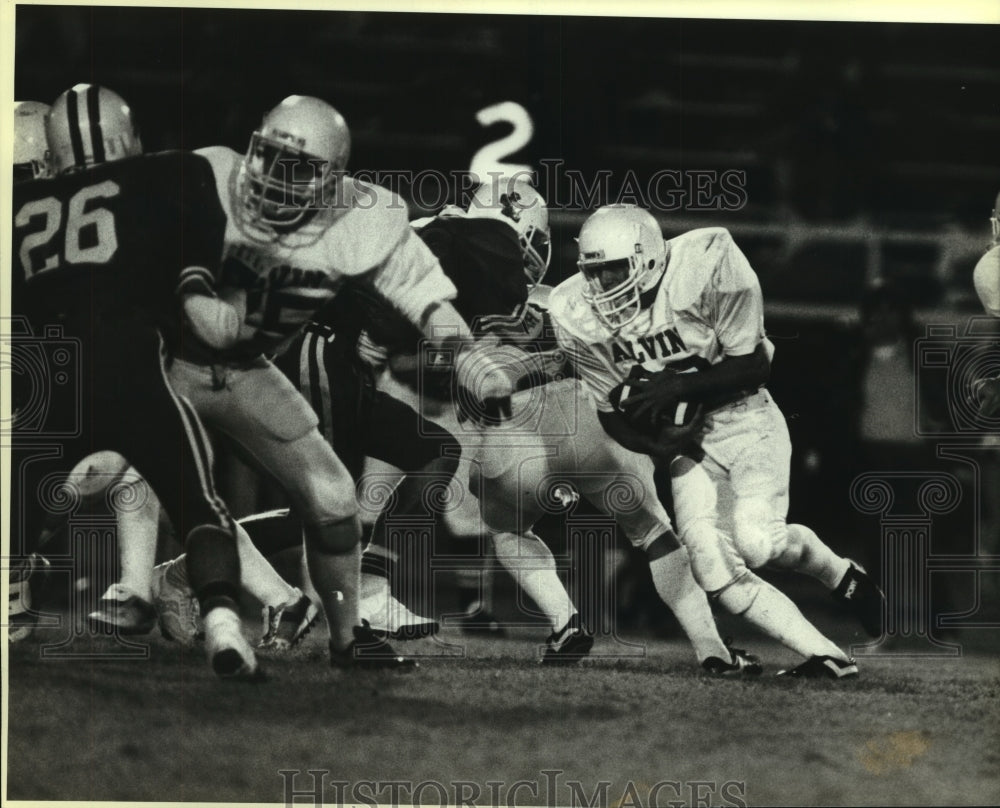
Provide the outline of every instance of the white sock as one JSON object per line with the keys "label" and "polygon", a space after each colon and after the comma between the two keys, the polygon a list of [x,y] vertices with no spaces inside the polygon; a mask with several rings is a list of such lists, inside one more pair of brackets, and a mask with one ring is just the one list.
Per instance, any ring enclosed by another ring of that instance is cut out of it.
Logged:
{"label": "white sock", "polygon": [[698,661],[702,662],[709,657],[717,657],[727,662],[731,661],[731,654],[720,638],[706,594],[697,584],[692,574],[687,550],[681,547],[665,555],[650,561],[650,569],[655,588],[662,601],[671,609],[694,648]]}
{"label": "white sock", "polygon": [[563,628],[577,611],[557,574],[554,557],[549,549],[541,539],[529,531],[523,535],[511,533],[498,533],[493,535],[493,543],[498,560],[511,573],[521,590],[531,598],[548,620],[554,631]]}
{"label": "white sock", "polygon": [[787,647],[806,657],[817,655],[833,657],[843,661],[848,658],[834,643],[819,632],[802,614],[794,603],[780,591],[751,572],[747,572],[719,594],[719,602],[728,610],[743,617],[752,624]]}
{"label": "white sock", "polygon": [[120,584],[148,603],[152,600],[151,583],[157,547],[159,527],[160,503],[152,489],[140,476],[134,468],[128,467],[121,480],[131,483],[146,500],[139,508],[124,506],[117,510],[118,539],[121,570]]}
{"label": "white sock", "polygon": [[246,530],[237,523],[236,528],[238,553],[240,562],[241,582],[244,589],[266,606],[277,607],[294,603],[300,597],[301,593],[285,581],[255,546]]}
{"label": "white sock", "polygon": [[829,590],[835,589],[851,566],[849,560],[838,556],[821,540],[815,532],[806,526],[797,524],[788,524],[788,545],[785,551],[771,563],[776,566],[797,571],[818,579]]}

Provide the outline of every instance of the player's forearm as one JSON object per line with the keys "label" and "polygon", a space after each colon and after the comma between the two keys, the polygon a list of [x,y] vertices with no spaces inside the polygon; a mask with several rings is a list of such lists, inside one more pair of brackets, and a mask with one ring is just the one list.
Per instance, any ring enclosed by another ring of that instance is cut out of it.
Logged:
{"label": "player's forearm", "polygon": [[765,346],[761,343],[752,354],[735,357],[728,357],[721,362],[697,373],[689,373],[677,374],[676,379],[679,401],[708,401],[734,394],[744,390],[756,389],[767,382],[770,374],[770,362]]}
{"label": "player's forearm", "polygon": [[418,325],[422,333],[436,346],[441,346],[447,343],[458,341],[471,343],[473,338],[470,329],[454,306],[445,300],[427,308],[424,312]]}
{"label": "player's forearm", "polygon": [[202,294],[190,294],[183,297],[182,302],[183,312],[195,336],[214,350],[224,350],[230,348],[238,341],[242,317],[235,307],[218,298]]}

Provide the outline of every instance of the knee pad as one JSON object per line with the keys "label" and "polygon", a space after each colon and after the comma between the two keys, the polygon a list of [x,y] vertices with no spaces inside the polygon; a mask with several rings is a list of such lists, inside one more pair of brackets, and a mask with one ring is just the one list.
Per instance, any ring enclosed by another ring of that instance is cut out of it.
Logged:
{"label": "knee pad", "polygon": [[762,582],[760,578],[750,570],[744,570],[742,574],[728,585],[720,590],[709,592],[710,599],[716,601],[727,611],[735,615],[740,615],[749,610],[761,591]]}
{"label": "knee pad", "polygon": [[362,532],[360,518],[356,514],[347,518],[319,523],[307,523],[303,526],[308,550],[328,555],[343,555],[351,552],[360,545]]}
{"label": "knee pad", "polygon": [[353,481],[348,484],[333,484],[325,479],[311,479],[297,493],[295,510],[305,524],[326,524],[338,522],[353,518],[359,518],[359,507]]}
{"label": "knee pad", "polygon": [[508,570],[526,569],[539,570],[556,570],[555,558],[546,544],[536,535],[529,531],[523,534],[508,532],[501,532],[493,534],[493,543],[497,558]]}
{"label": "knee pad", "polygon": [[76,489],[83,502],[95,501],[103,497],[110,486],[123,482],[133,484],[141,479],[137,473],[126,478],[126,471],[134,471],[122,455],[112,451],[98,451],[81,460],[73,469],[67,477],[67,484]]}
{"label": "knee pad", "polygon": [[765,500],[756,498],[742,498],[737,500],[734,511],[735,530],[734,541],[737,549],[749,568],[754,569],[762,567],[785,551],[788,538],[787,526],[784,519],[777,515]]}
{"label": "knee pad", "polygon": [[689,556],[692,573],[700,587],[707,592],[721,591],[746,572],[746,566],[726,536],[718,531],[712,522],[705,520],[699,520],[688,525],[688,529],[681,537]]}

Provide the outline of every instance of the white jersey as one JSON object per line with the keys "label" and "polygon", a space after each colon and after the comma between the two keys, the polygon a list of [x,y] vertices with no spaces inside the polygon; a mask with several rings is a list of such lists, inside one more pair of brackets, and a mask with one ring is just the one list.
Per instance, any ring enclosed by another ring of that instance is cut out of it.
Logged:
{"label": "white jersey", "polygon": [[727,357],[751,354],[762,342],[773,355],[773,347],[764,334],[762,291],[755,273],[727,230],[720,228],[696,229],[667,241],[667,266],[655,293],[654,302],[616,335],[606,328],[583,297],[587,283],[580,273],[561,283],[551,294],[549,308],[558,340],[601,411],[613,411],[608,394],[629,376],[631,369],[637,365],[652,373],[671,366],[679,371],[702,368],[717,364]]}
{"label": "white jersey", "polygon": [[294,337],[320,307],[333,298],[345,277],[368,275],[375,289],[416,324],[430,307],[455,298],[456,290],[433,254],[410,229],[405,201],[384,188],[346,178],[350,208],[344,213],[330,209],[318,212],[316,220],[278,239],[251,230],[234,208],[240,204],[236,194],[236,182],[243,157],[226,147],[210,147],[197,151],[211,162],[227,221],[220,291],[222,297],[246,306],[237,355],[278,351]]}
{"label": "white jersey", "polygon": [[975,288],[985,311],[995,317],[1000,317],[1000,245],[996,245],[984,254],[975,267],[973,276]]}

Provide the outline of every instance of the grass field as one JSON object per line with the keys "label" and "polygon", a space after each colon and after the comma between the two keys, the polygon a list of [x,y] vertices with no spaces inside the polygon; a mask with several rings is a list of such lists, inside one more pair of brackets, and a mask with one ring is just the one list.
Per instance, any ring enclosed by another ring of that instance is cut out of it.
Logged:
{"label": "grass field", "polygon": [[[478,805],[706,805],[985,805],[1000,803],[1000,674],[994,633],[976,633],[959,659],[875,658],[862,661],[862,677],[851,682],[787,681],[772,676],[794,656],[760,639],[751,642],[767,666],[760,680],[715,680],[698,674],[689,646],[679,640],[644,640],[645,657],[598,658],[570,669],[542,669],[536,662],[545,630],[520,629],[502,640],[469,639],[447,626],[441,634],[450,650],[426,640],[405,647],[427,655],[464,648],[465,657],[426,658],[413,675],[344,674],[328,669],[321,631],[309,636],[296,656],[265,660],[268,681],[257,686],[216,681],[199,650],[189,650],[150,635],[148,660],[90,661],[40,658],[37,639],[13,647],[10,654],[8,792],[9,799],[286,802],[284,769],[302,772],[291,782],[298,791],[314,791],[308,770],[320,770],[326,803],[392,802],[394,780],[397,801],[437,804],[463,798]],[[107,650],[111,640],[81,638],[73,650]],[[615,653],[606,637],[594,651]]]}

